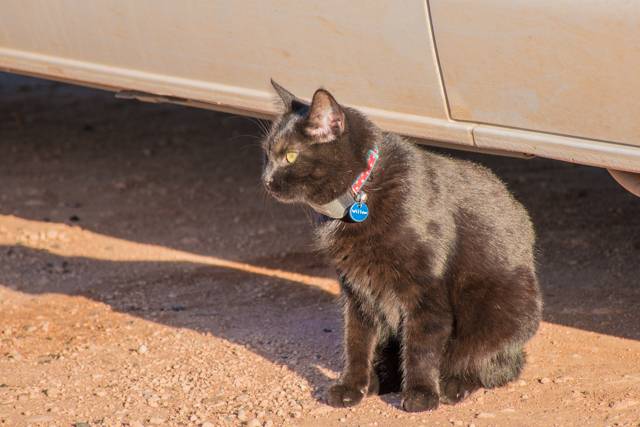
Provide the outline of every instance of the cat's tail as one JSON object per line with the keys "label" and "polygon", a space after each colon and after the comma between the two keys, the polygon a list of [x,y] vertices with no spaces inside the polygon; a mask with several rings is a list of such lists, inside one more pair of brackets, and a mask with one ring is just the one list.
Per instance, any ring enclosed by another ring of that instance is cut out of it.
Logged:
{"label": "cat's tail", "polygon": [[477,379],[484,388],[493,388],[503,386],[519,377],[526,362],[526,354],[521,347],[508,348],[477,364],[476,369]]}

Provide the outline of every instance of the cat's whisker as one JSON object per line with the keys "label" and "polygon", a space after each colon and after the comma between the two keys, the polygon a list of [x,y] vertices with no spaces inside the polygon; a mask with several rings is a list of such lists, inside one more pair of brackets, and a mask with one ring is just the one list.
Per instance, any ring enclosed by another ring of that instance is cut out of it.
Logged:
{"label": "cat's whisker", "polygon": [[260,125],[262,128],[262,136],[265,137],[269,134],[270,130],[270,129],[269,125],[270,121],[264,120],[259,120]]}
{"label": "cat's whisker", "polygon": [[260,130],[261,132],[261,136],[264,137],[269,133],[269,127],[267,123],[267,121],[264,121],[260,119],[254,119],[254,121]]}
{"label": "cat's whisker", "polygon": [[273,221],[274,217],[272,208],[273,206],[272,201],[268,194],[266,190],[263,186],[261,186],[260,191],[262,198],[262,211],[267,213],[269,215],[269,219]]}
{"label": "cat's whisker", "polygon": [[269,121],[252,117],[236,115],[231,115],[227,118],[237,120],[247,121],[253,124],[257,127],[262,138],[266,137],[269,131],[268,124]]}
{"label": "cat's whisker", "polygon": [[246,154],[246,152],[250,150],[254,150],[258,149],[258,152],[262,147],[262,141],[248,141],[247,143],[239,146],[238,149],[243,150],[243,153]]}
{"label": "cat's whisker", "polygon": [[236,148],[244,150],[250,149],[261,148],[262,146],[262,139],[255,135],[245,134],[241,135],[236,135],[229,138],[228,141],[234,143],[239,140],[246,140],[246,142],[242,144],[238,144]]}
{"label": "cat's whisker", "polygon": [[313,214],[312,210],[307,208],[308,209],[303,209],[303,211],[307,219],[310,223],[314,223],[315,221],[314,212]]}
{"label": "cat's whisker", "polygon": [[259,140],[261,137],[257,135],[253,134],[236,134],[238,135],[234,135],[229,138],[230,141],[234,141],[240,138],[250,138],[255,140]]}

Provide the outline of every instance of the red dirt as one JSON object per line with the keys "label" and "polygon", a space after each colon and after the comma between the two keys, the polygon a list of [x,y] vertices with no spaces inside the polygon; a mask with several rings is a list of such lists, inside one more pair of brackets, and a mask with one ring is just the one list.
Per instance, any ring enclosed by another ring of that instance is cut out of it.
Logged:
{"label": "red dirt", "polygon": [[258,180],[261,165],[257,125],[247,119],[211,112],[114,100],[111,94],[35,80],[0,76],[0,379],[0,426],[65,426],[83,421],[95,425],[294,425],[403,426],[412,425],[539,426],[640,426],[640,200],[624,192],[601,170],[543,160],[520,160],[466,155],[492,166],[530,210],[539,235],[541,278],[546,300],[545,322],[528,347],[529,361],[521,380],[501,389],[478,392],[459,406],[444,406],[432,413],[409,415],[398,409],[398,396],[373,397],[354,409],[337,410],[326,406],[322,397],[341,367],[340,317],[335,302],[337,287],[332,269],[311,250],[311,225],[302,210],[265,199]]}

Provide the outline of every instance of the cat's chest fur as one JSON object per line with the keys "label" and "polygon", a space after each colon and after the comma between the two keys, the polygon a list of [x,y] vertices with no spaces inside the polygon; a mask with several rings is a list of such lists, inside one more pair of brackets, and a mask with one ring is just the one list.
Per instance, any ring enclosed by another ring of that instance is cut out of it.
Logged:
{"label": "cat's chest fur", "polygon": [[403,310],[403,301],[407,296],[408,287],[404,285],[402,278],[405,269],[400,260],[401,254],[393,252],[393,242],[381,236],[376,237],[375,232],[368,230],[362,233],[346,233],[339,222],[333,222],[324,225],[319,229],[317,234],[320,244],[330,257],[341,276],[342,291],[348,296],[359,300],[361,306],[372,318],[376,318],[389,326],[393,330],[398,330],[401,321]]}
{"label": "cat's chest fur", "polygon": [[439,210],[438,205],[430,203],[429,192],[420,154],[408,147],[394,146],[389,147],[383,144],[381,148],[381,164],[368,184],[370,217],[362,223],[356,224],[339,221],[329,221],[318,226],[316,230],[316,238],[319,248],[329,256],[343,279],[343,292],[359,300],[362,306],[372,317],[381,320],[394,330],[398,330],[404,311],[418,299],[425,287],[443,275],[450,247],[446,242],[451,240],[454,233],[449,216]]}

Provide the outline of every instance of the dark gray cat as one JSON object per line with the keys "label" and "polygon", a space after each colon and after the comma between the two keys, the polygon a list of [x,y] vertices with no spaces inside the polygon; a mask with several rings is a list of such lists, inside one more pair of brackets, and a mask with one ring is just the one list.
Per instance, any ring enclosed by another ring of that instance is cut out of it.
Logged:
{"label": "dark gray cat", "polygon": [[525,363],[524,344],[537,332],[542,305],[534,261],[534,231],[527,213],[492,172],[479,165],[428,152],[392,134],[384,133],[356,110],[339,105],[327,90],[316,91],[309,105],[274,83],[287,111],[277,119],[263,145],[267,157],[263,178],[266,189],[281,202],[306,204],[323,215],[316,231],[319,247],[328,254],[339,272],[344,305],[345,365],[339,381],[329,390],[328,403],[338,407],[357,405],[367,394],[402,391],[402,407],[408,411],[434,410],[441,402],[457,403],[479,387],[491,388],[501,386],[518,377]]}

